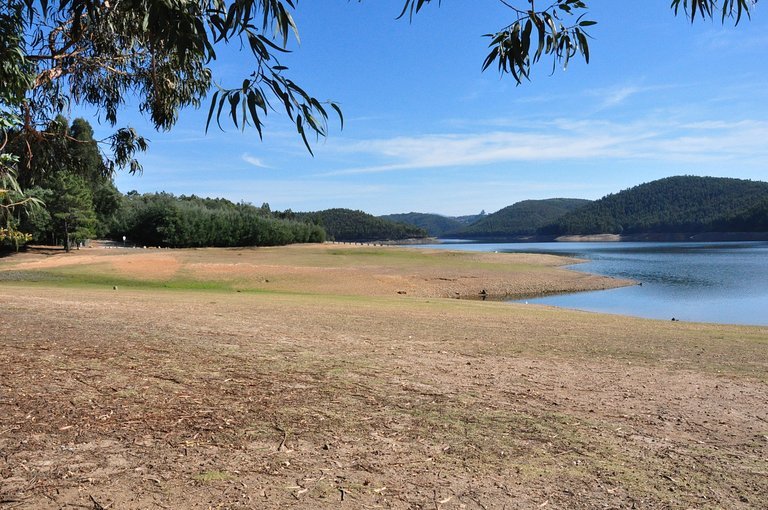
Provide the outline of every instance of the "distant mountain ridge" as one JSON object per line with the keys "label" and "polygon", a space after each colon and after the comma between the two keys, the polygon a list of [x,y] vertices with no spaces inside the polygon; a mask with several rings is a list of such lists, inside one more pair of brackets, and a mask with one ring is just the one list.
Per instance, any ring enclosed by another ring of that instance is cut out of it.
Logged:
{"label": "distant mountain ridge", "polygon": [[584,199],[562,198],[554,198],[541,200],[525,200],[504,208],[481,219],[461,229],[448,233],[452,236],[471,239],[501,239],[524,236],[535,236],[541,228],[552,223],[561,217],[592,202]]}
{"label": "distant mountain ridge", "polygon": [[[469,225],[457,226],[457,219],[433,214],[414,213],[389,215],[384,217],[425,228],[434,236],[482,240],[505,239],[555,240],[560,237],[610,235],[640,240],[685,239],[684,234],[753,233],[759,237],[740,236],[744,239],[768,236],[768,182],[729,178],[689,176],[684,175],[659,179],[608,195],[596,201],[563,198],[521,201],[489,215],[483,215]],[[719,237],[737,240],[739,236]],[[716,239],[718,235],[706,237]]]}
{"label": "distant mountain ridge", "polygon": [[571,235],[618,234],[727,232],[740,231],[744,232],[765,231],[768,211],[768,182],[728,178],[685,176],[674,176],[642,184],[602,198],[563,216],[551,224],[540,229],[539,234],[556,236]]}
{"label": "distant mountain ridge", "polygon": [[456,217],[443,216],[438,214],[413,212],[407,213],[383,215],[378,217],[387,220],[412,225],[426,230],[430,237],[442,237],[447,233],[459,230],[485,216],[484,211],[477,215],[472,215]]}
{"label": "distant mountain ridge", "polygon": [[385,215],[381,217],[417,226],[426,229],[431,236],[482,240],[483,239],[508,239],[536,235],[539,228],[551,223],[560,217],[590,202],[588,199],[554,198],[541,200],[527,200],[511,205],[491,214],[486,215],[484,211],[477,215],[458,217],[448,217],[435,214],[415,213]]}

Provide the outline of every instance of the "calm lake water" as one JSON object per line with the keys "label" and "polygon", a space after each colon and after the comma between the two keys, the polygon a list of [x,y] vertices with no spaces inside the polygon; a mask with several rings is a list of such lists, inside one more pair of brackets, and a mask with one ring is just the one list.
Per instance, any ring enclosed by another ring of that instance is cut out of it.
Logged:
{"label": "calm lake water", "polygon": [[575,270],[634,280],[644,285],[601,291],[576,293],[526,300],[530,302],[591,311],[621,314],[660,319],[739,324],[768,325],[768,242],[678,243],[522,243],[486,244],[459,242],[448,242],[429,246],[433,248],[478,251],[544,253],[571,256],[591,260],[587,263],[568,266]]}

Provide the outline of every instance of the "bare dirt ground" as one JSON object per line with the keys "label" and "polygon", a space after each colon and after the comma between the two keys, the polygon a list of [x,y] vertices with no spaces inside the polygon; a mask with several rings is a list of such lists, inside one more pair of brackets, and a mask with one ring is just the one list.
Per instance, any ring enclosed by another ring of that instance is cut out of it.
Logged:
{"label": "bare dirt ground", "polygon": [[[568,311],[544,307],[445,298],[475,295],[478,283],[506,295],[510,289],[562,288],[585,281],[553,266],[564,261],[489,254],[488,258],[434,253],[412,257],[390,248],[350,250],[327,246],[245,250],[183,250],[177,251],[85,250],[73,255],[27,254],[0,259],[0,509],[13,508],[423,508],[427,509],[606,508],[765,508],[768,500],[768,329],[654,321]],[[590,280],[597,288],[611,282]]]}

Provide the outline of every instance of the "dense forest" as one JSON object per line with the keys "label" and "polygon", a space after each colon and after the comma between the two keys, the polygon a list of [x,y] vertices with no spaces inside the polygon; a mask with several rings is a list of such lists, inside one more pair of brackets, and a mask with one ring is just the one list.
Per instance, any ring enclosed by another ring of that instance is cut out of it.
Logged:
{"label": "dense forest", "polygon": [[57,117],[34,144],[5,147],[17,160],[20,168],[18,184],[23,190],[24,195],[38,200],[45,207],[22,208],[17,211],[14,219],[18,229],[31,235],[33,242],[63,245],[68,248],[71,244],[91,238],[108,235],[110,219],[120,206],[121,195],[114,185],[109,171],[102,158],[90,124],[82,119],[75,119],[70,125],[64,117]]}
{"label": "dense forest", "polygon": [[556,198],[543,200],[525,200],[504,208],[483,218],[468,226],[448,233],[452,237],[472,239],[501,239],[535,235],[540,228],[552,223],[564,215],[590,203],[589,200],[564,198]]}
{"label": "dense forest", "polygon": [[721,227],[718,231],[738,232],[768,232],[768,198],[762,201],[740,213],[724,221],[718,226]]}
{"label": "dense forest", "polygon": [[108,236],[118,240],[124,234],[133,244],[170,247],[217,247],[282,245],[294,243],[311,243],[324,242],[326,238],[325,231],[317,225],[299,221],[275,217],[266,204],[259,208],[249,204],[236,203],[220,198],[214,199],[191,196],[176,197],[166,193],[140,194],[132,192],[123,197],[121,206],[113,217]]}
{"label": "dense forest", "polygon": [[[7,218],[8,230],[23,232],[29,242],[63,246],[67,249],[93,238],[109,238],[120,240],[125,236],[130,244],[167,247],[238,246],[258,246],[325,241],[325,231],[318,225],[281,217],[282,213],[273,213],[266,204],[259,208],[249,204],[236,204],[224,199],[175,196],[165,193],[140,194],[133,192],[123,195],[114,186],[110,169],[105,165],[89,122],[77,118],[70,124],[60,116],[41,135],[40,139],[30,146],[8,147],[20,170],[17,182],[19,190],[16,194],[35,199],[40,202],[40,207],[19,207]],[[6,241],[5,248],[17,248]]]}
{"label": "dense forest", "polygon": [[768,199],[768,183],[741,179],[687,176],[676,176],[649,182],[602,198],[564,216],[552,224],[539,230],[540,234],[559,235],[617,234],[744,231],[765,231],[765,216]]}
{"label": "dense forest", "polygon": [[295,217],[304,221],[309,221],[324,228],[330,240],[360,242],[386,240],[401,240],[428,237],[425,229],[376,217],[361,211],[339,208],[335,208],[316,212],[304,213],[294,213]]}

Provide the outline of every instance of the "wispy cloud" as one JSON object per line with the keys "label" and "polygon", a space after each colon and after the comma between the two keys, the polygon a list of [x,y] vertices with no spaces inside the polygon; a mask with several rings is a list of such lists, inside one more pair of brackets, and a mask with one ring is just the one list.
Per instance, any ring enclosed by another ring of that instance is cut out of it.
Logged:
{"label": "wispy cloud", "polygon": [[597,109],[602,110],[617,107],[623,105],[630,99],[636,96],[679,88],[682,85],[676,84],[657,84],[653,85],[631,84],[623,84],[604,88],[594,89],[587,93],[598,100]]}
{"label": "wispy cloud", "polygon": [[715,31],[707,31],[699,37],[699,45],[705,50],[721,52],[730,54],[742,52],[752,52],[755,50],[762,50],[768,42],[768,35],[763,32],[754,33],[748,36],[734,37],[732,28],[727,26]]}
{"label": "wispy cloud", "polygon": [[609,159],[624,160],[664,160],[693,163],[711,161],[747,162],[756,164],[768,158],[768,147],[763,143],[768,136],[768,122],[755,120],[682,122],[660,119],[648,119],[628,124],[605,121],[592,121],[560,119],[524,132],[514,131],[496,131],[468,134],[444,134],[364,140],[334,146],[334,150],[372,163],[367,165],[340,169],[324,173],[323,176],[355,175],[408,170],[474,166],[513,162],[563,161]]}
{"label": "wispy cloud", "polygon": [[260,158],[257,158],[248,154],[249,153],[245,153],[240,157],[243,161],[251,165],[259,168],[263,168],[267,169],[271,167],[263,162]]}
{"label": "wispy cloud", "polygon": [[624,86],[611,89],[605,89],[599,92],[595,92],[602,98],[602,107],[612,107],[620,104],[630,97],[642,91],[642,88],[635,86]]}

